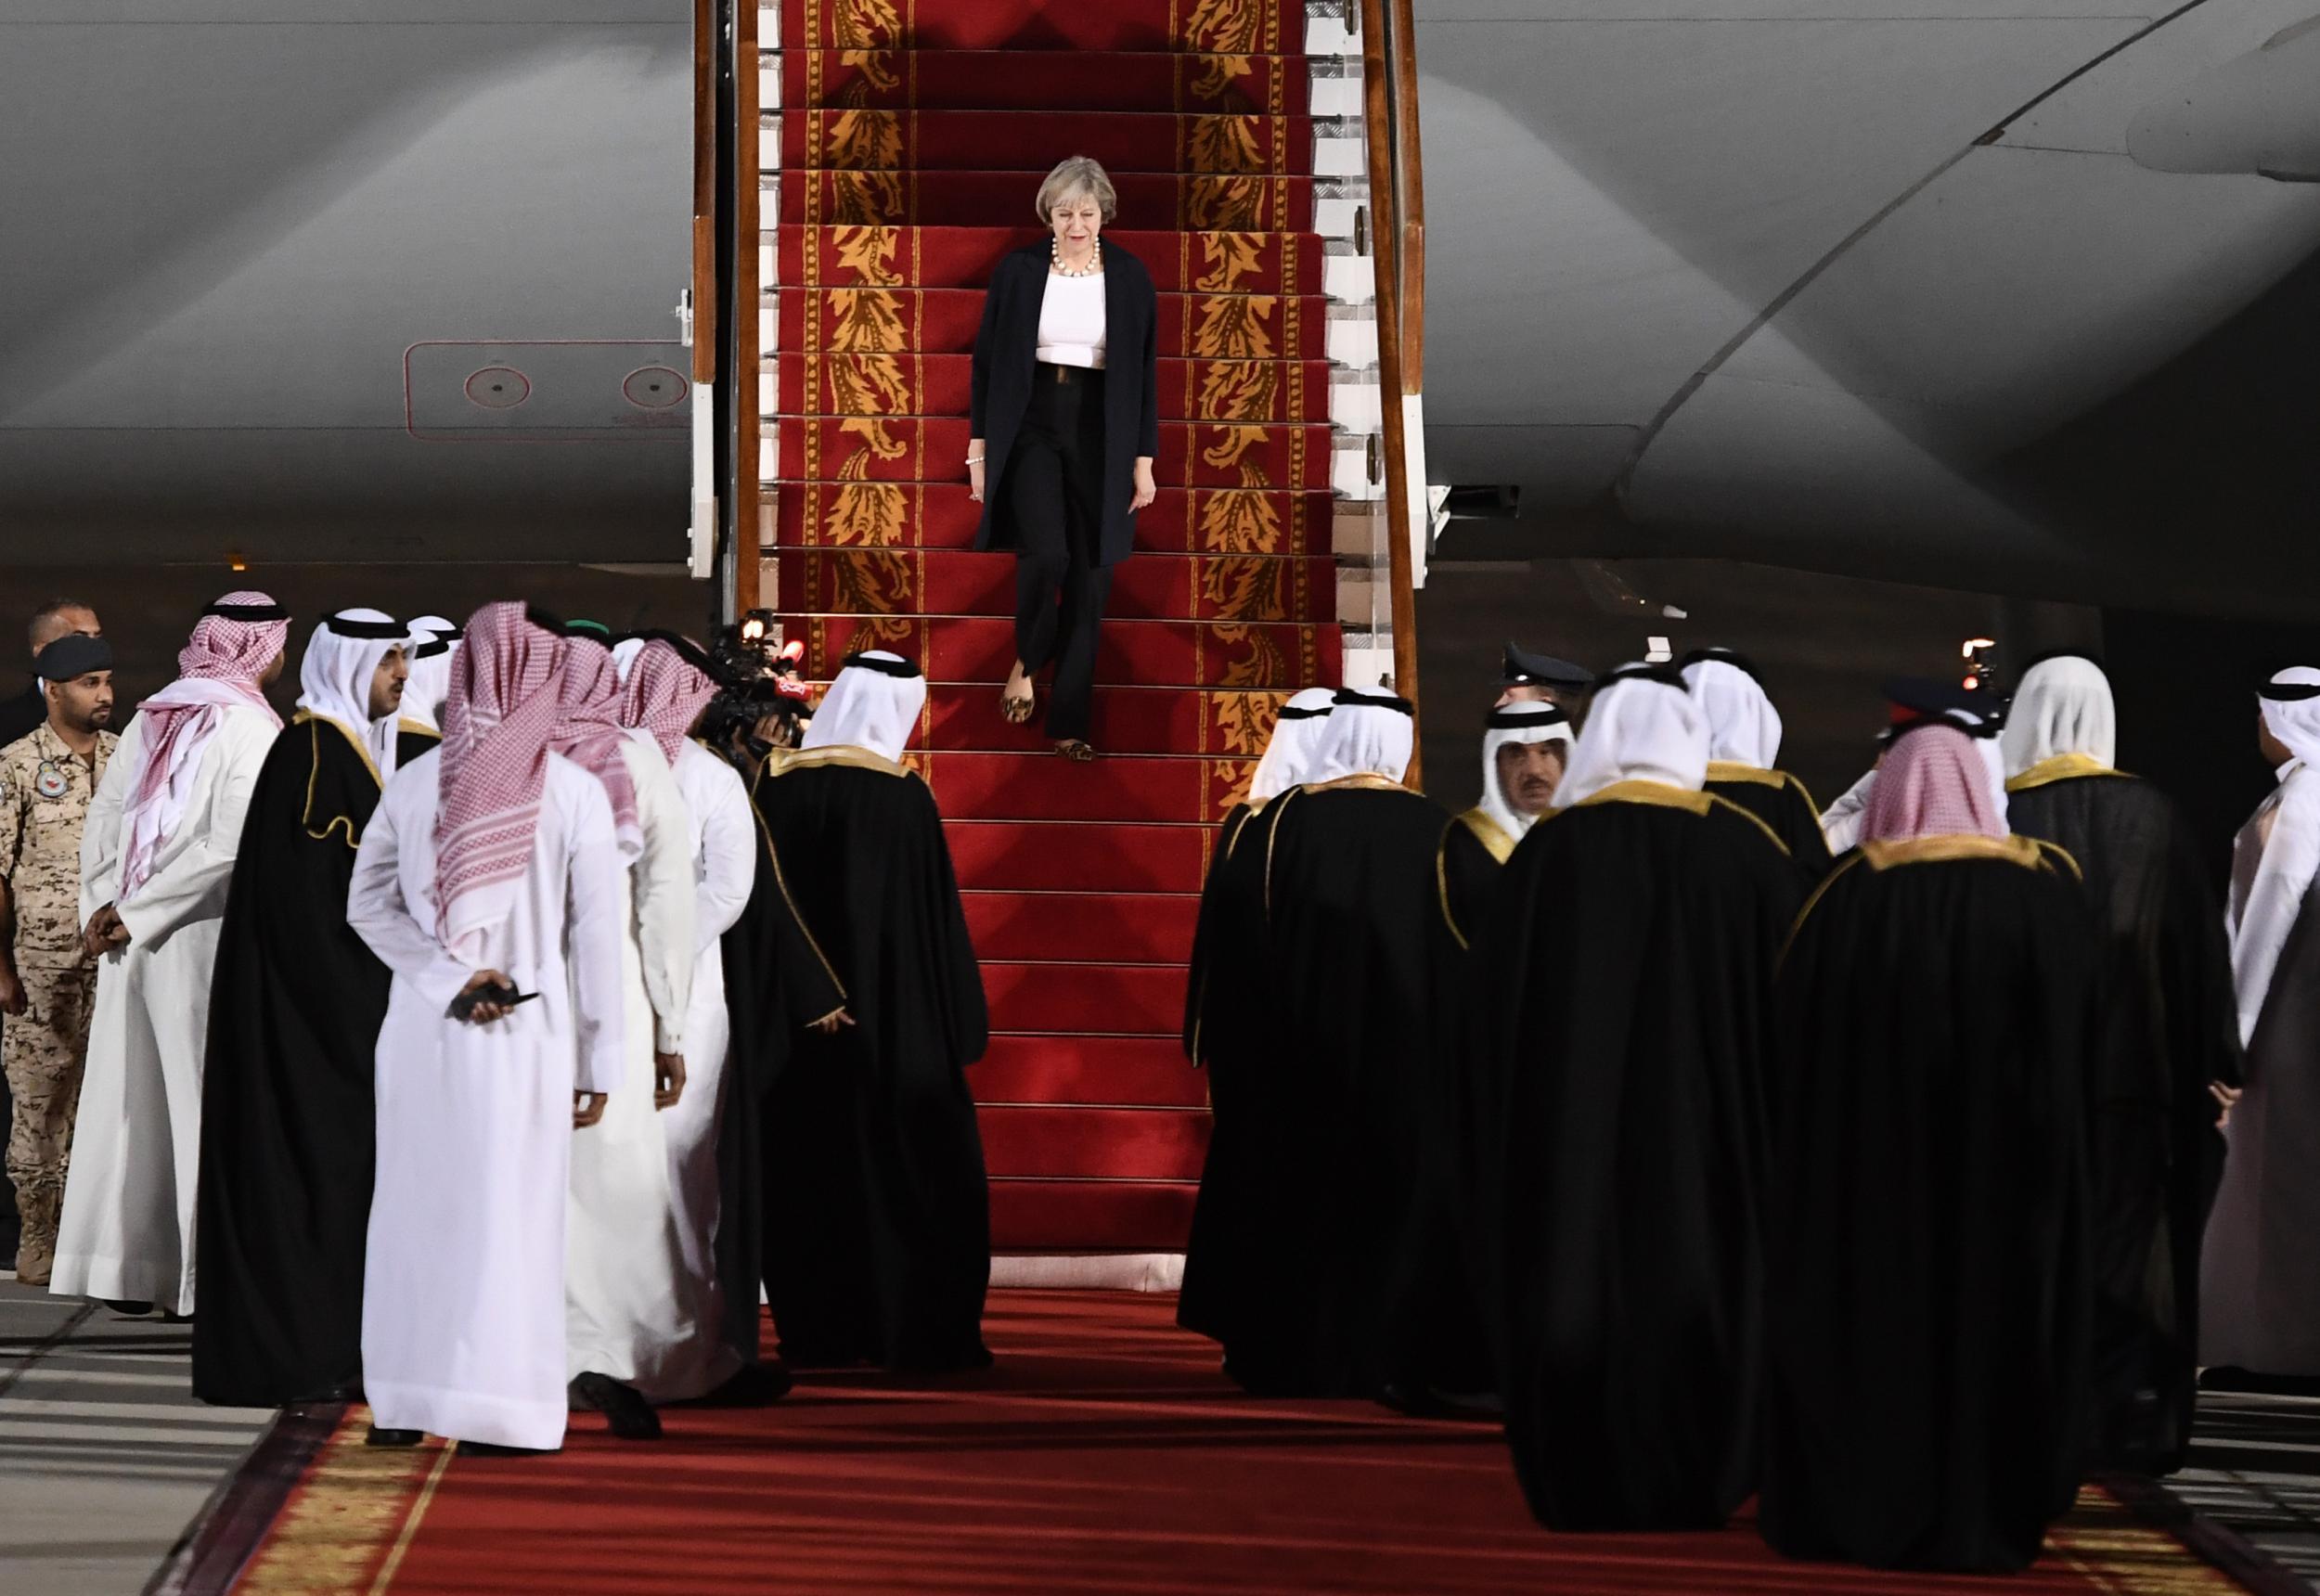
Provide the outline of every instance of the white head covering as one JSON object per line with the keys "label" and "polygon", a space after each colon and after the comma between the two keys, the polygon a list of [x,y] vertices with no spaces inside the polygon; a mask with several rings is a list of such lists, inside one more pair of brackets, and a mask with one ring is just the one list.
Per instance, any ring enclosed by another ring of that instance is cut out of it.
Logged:
{"label": "white head covering", "polygon": [[1505,746],[1561,742],[1567,772],[1573,739],[1566,714],[1557,706],[1544,701],[1520,701],[1490,712],[1481,747],[1483,795],[1479,807],[1509,836],[1520,840],[1537,818],[1514,807],[1506,796],[1497,770],[1498,751]]}
{"label": "white head covering", "polygon": [[648,639],[642,637],[628,637],[612,646],[612,654],[618,681],[625,688],[638,656],[642,653]]}
{"label": "white head covering", "polygon": [[453,665],[463,644],[460,625],[439,615],[424,615],[408,623],[414,644],[400,719],[440,736],[440,713],[449,695]]}
{"label": "white head covering", "polygon": [[[2281,790],[2269,802],[2276,804],[2268,840],[2243,900],[2236,889],[2229,915],[2233,967],[2243,1044],[2249,1040],[2262,1012],[2277,962],[2320,868],[2320,778],[2313,769],[2320,760],[2320,669],[2298,666],[2276,673],[2259,701],[2263,725],[2295,757],[2277,771]],[[2271,696],[2283,689],[2293,696]]]}
{"label": "white head covering", "polygon": [[1359,774],[1377,775],[1398,783],[1406,773],[1413,749],[1414,723],[1411,702],[1385,689],[1341,689],[1334,694],[1333,709],[1315,745],[1305,779],[1306,784],[1319,784]]}
{"label": "white head covering", "polygon": [[899,760],[926,701],[926,685],[919,667],[893,651],[875,650],[848,656],[815,714],[801,743],[802,750],[839,745],[865,748],[890,761]]}
{"label": "white head covering", "polygon": [[1263,803],[1303,782],[1336,698],[1334,689],[1312,688],[1296,692],[1282,706],[1251,781],[1248,796],[1250,803]]}
{"label": "white head covering", "polygon": [[2013,778],[2047,760],[2065,754],[2083,754],[2108,767],[2116,758],[2116,714],[2112,689],[2103,670],[2092,660],[2079,655],[2059,655],[2035,663],[2025,673],[2013,698],[2000,739],[2005,775]]}
{"label": "white head covering", "polygon": [[1683,679],[1701,710],[1708,730],[1710,761],[1736,764],[1761,769],[1775,769],[1783,734],[1783,721],[1756,677],[1740,657],[1722,650],[1710,650],[1695,656],[1682,670]]}
{"label": "white head covering", "polygon": [[393,650],[410,647],[412,638],[402,624],[376,609],[352,608],[329,615],[315,627],[301,661],[299,709],[312,716],[331,721],[367,753],[382,783],[394,773],[398,713],[373,719],[368,710],[372,678],[385,656]]}
{"label": "white head covering", "polygon": [[1618,783],[1630,780],[1652,781],[1694,792],[1704,787],[1708,761],[1708,735],[1700,708],[1679,676],[1662,667],[1629,665],[1613,674],[1596,695],[1554,800],[1556,808],[1568,808]]}

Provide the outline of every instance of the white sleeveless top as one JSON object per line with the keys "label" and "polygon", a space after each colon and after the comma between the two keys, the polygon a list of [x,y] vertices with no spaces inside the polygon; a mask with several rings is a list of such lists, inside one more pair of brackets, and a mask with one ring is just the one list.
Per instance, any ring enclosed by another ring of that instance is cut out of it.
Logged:
{"label": "white sleeveless top", "polygon": [[1106,325],[1103,274],[1074,277],[1050,272],[1047,280],[1037,336],[1036,359],[1041,363],[1102,370],[1105,366]]}

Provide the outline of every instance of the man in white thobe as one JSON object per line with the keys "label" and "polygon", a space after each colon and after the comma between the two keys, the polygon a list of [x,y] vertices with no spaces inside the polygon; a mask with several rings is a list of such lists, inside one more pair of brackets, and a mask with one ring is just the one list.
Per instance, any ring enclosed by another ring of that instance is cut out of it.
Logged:
{"label": "man in white thobe", "polygon": [[[731,1036],[720,942],[750,900],[760,847],[748,796],[738,771],[688,735],[718,689],[709,657],[689,640],[658,636],[639,639],[623,673],[622,722],[645,735],[670,762],[687,811],[695,888],[695,961],[685,1033],[688,1075],[684,1093],[662,1118],[680,1243],[701,1324],[713,1335],[746,1318],[747,1327],[726,1336],[726,1356],[716,1360],[728,1375],[756,1360],[754,1290],[751,1290],[746,1315],[731,1315],[716,1263],[720,1210],[719,1133]],[[780,1394],[761,1379],[754,1395],[763,1397]]]}
{"label": "man in white thobe", "polygon": [[82,842],[81,907],[85,945],[100,960],[72,1164],[65,1191],[50,1291],[104,1299],[127,1311],[191,1315],[196,1302],[195,1219],[202,1067],[206,1050],[212,973],[250,796],[281,723],[262,690],[280,674],[289,617],[266,594],[240,590],[208,607],[179,656],[180,677],[143,705],[125,729],[90,804]]}
{"label": "man in white thobe", "polygon": [[650,1404],[703,1396],[730,1372],[690,1289],[673,1197],[662,1113],[680,1101],[686,1088],[685,1034],[695,959],[693,854],[689,816],[669,763],[650,736],[621,725],[619,681],[610,648],[586,631],[568,635],[556,746],[604,783],[626,869],[623,954],[626,1085],[612,1093],[599,1132],[574,1150],[567,1248],[568,1363],[574,1402],[603,1411],[615,1435],[649,1439],[661,1432]]}
{"label": "man in white thobe", "polygon": [[[584,1144],[623,1075],[621,863],[603,785],[548,747],[558,713],[562,639],[528,621],[521,604],[492,604],[472,620],[444,713],[444,743],[395,775],[363,835],[350,894],[349,922],[393,972],[376,1062],[377,1162],[367,1247],[361,1351],[376,1444],[415,1445],[425,1432],[457,1438],[465,1452],[558,1449],[566,1426],[564,1234],[575,1125]],[[459,1019],[454,1006],[487,985],[511,986],[528,1001],[483,1001]]]}

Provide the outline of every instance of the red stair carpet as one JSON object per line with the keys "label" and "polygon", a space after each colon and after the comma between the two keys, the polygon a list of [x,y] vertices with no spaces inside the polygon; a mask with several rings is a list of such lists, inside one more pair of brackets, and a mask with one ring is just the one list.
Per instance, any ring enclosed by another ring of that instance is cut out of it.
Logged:
{"label": "red stair carpet", "polygon": [[621,1443],[580,1415],[562,1455],[537,1460],[462,1459],[441,1448],[386,1453],[361,1445],[367,1413],[354,1409],[305,1470],[232,1589],[243,1592],[367,1592],[370,1596],[699,1596],[710,1592],[912,1592],[1140,1596],[1344,1593],[1620,1592],[1624,1596],[1783,1596],[1793,1591],[1894,1596],[2205,1596],[2242,1588],[2094,1489],[2054,1532],[2042,1563],[2013,1579],[1904,1576],[1778,1560],[1744,1519],[1721,1533],[1649,1537],[1553,1537],[1529,1520],[1495,1427],[1400,1418],[1368,1403],[1262,1401],[1241,1395],[1218,1373],[1213,1346],[1174,1327],[1170,1295],[1023,1291],[994,1294],[986,1329],[999,1365],[970,1381],[919,1386],[868,1372],[811,1377],[786,1401],[760,1411],[669,1409],[661,1444]]}
{"label": "red stair carpet", "polygon": [[[944,810],[992,1006],[994,1042],[970,1082],[982,1109],[998,1251],[1180,1251],[1207,1135],[1205,1084],[1175,1049],[1194,908],[1215,824],[1238,798],[1285,693],[1338,678],[1321,240],[1312,234],[1311,139],[1302,0],[793,0],[782,7],[775,333],[768,362],[777,456],[778,607],[820,676],[853,648],[890,646],[922,661],[931,701],[915,757]],[[1106,758],[1076,767],[1052,755],[1036,727],[1003,724],[995,704],[1012,658],[1012,560],[969,550],[978,513],[964,486],[971,353],[989,270],[1006,251],[1042,237],[1029,213],[1039,178],[1075,152],[1105,161],[1121,193],[1113,237],[1149,265],[1161,296],[1162,496],[1139,521],[1139,551],[1116,574],[1099,665],[1093,739]]]}

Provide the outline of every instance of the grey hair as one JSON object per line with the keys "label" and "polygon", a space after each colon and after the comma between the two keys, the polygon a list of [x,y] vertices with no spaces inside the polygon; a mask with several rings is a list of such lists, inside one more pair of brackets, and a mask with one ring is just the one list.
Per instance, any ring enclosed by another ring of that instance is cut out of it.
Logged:
{"label": "grey hair", "polygon": [[1103,166],[1090,157],[1072,156],[1058,163],[1040,185],[1035,201],[1035,210],[1042,225],[1051,225],[1053,210],[1066,200],[1085,196],[1094,199],[1105,225],[1116,220],[1118,195]]}

